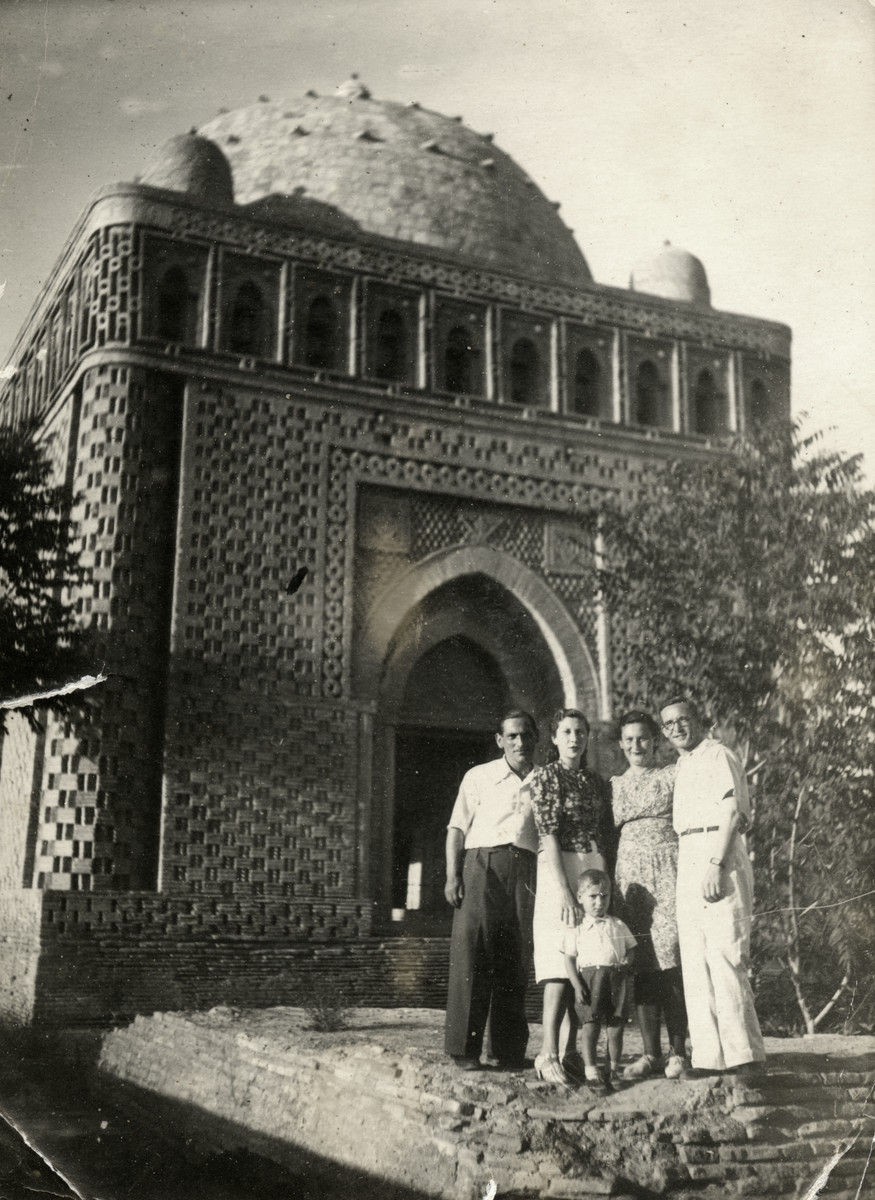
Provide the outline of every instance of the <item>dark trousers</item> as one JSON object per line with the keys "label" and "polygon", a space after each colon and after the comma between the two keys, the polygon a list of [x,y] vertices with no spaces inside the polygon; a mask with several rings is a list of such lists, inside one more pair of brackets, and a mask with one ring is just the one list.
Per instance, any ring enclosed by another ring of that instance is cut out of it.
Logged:
{"label": "dark trousers", "polygon": [[525,995],[532,954],[532,927],[537,859],[533,853],[511,846],[471,849],[465,853],[463,870],[464,896],[461,906],[455,911],[452,934],[444,1047],[449,1055],[480,1058],[488,1016],[490,1027],[489,1055],[506,1063],[522,1062],[528,1039],[528,1026],[524,1012]]}

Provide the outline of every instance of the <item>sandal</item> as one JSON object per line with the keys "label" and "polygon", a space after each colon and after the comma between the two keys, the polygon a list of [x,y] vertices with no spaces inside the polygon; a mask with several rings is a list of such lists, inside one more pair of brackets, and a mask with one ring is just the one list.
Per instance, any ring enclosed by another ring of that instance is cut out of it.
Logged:
{"label": "sandal", "polygon": [[570,1089],[572,1085],[559,1060],[558,1054],[543,1054],[537,1056],[534,1061],[534,1068],[537,1078],[545,1082],[559,1086],[566,1089]]}

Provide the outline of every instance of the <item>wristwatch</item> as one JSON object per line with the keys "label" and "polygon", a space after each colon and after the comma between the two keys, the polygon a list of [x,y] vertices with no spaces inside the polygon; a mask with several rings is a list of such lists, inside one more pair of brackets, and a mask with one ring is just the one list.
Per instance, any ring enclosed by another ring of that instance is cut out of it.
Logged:
{"label": "wristwatch", "polygon": [[723,867],[724,864],[722,859],[711,857],[708,861],[713,865],[719,867]]}

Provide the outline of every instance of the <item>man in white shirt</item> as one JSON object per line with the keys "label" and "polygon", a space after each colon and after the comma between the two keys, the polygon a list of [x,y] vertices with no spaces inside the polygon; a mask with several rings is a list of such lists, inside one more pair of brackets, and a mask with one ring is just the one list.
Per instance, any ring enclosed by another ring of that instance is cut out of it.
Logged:
{"label": "man in white shirt", "polygon": [[677,696],[661,708],[663,731],[679,753],[674,789],[673,821],[679,840],[677,891],[677,922],[694,1069],[707,1072],[728,1070],[745,1074],[762,1070],[765,1053],[748,973],[753,887],[752,869],[743,834],[749,823],[750,809],[746,779],[739,760],[727,746],[705,736],[705,726],[693,702]]}
{"label": "man in white shirt", "polygon": [[527,777],[531,774],[538,732],[532,715],[518,709],[503,716],[495,736],[503,757],[468,770],[463,780],[448,825],[446,845],[447,879],[444,894],[454,909],[445,1033],[445,1050],[462,1070],[479,1069],[487,1017],[490,1023],[490,1054],[502,1068],[522,1067],[529,1033],[524,1008],[532,945],[532,924],[538,844]]}

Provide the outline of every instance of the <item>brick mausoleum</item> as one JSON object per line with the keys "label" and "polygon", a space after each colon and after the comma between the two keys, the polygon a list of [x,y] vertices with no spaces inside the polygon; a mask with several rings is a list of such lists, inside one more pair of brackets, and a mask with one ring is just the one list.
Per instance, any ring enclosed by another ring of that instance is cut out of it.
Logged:
{"label": "brick mausoleum", "polygon": [[419,106],[378,101],[354,78],[336,93],[230,111],[168,144],[139,181],[105,186],[84,211],[11,352],[0,409],[4,423],[38,414],[59,475],[72,485],[83,562],[92,573],[76,604],[103,649],[93,668],[107,672],[80,713],[33,731],[19,714],[9,719],[0,772],[0,1011],[15,1020],[75,1022],[168,1008],[298,1002],[326,980],[368,1004],[443,1004],[449,912],[442,895],[444,826],[463,770],[495,752],[490,725],[507,704],[545,716],[558,704],[578,705],[604,726],[626,667],[593,594],[593,546],[576,518],[598,492],[630,492],[664,459],[721,453],[725,435],[768,413],[789,413],[789,329],[779,324],[713,310],[702,264],[668,244],[633,270],[629,291],[598,285],[555,205],[487,135]]}

